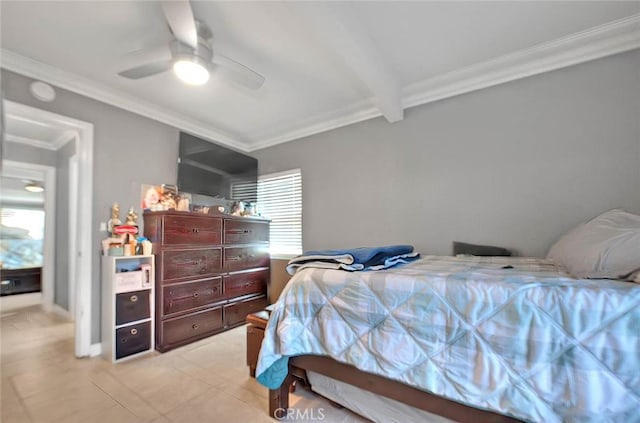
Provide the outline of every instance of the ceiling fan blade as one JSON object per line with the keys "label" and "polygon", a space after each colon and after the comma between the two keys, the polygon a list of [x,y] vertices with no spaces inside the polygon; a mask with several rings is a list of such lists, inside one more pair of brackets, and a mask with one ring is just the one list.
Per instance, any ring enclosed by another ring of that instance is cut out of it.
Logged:
{"label": "ceiling fan blade", "polygon": [[198,38],[197,29],[192,9],[188,0],[175,0],[173,1],[162,1],[162,7],[168,23],[175,37],[181,42],[191,47],[196,51],[198,44]]}
{"label": "ceiling fan blade", "polygon": [[118,73],[121,76],[130,79],[138,79],[146,77],[166,71],[170,69],[172,65],[172,60],[163,60],[161,61],[153,62],[131,68]]}
{"label": "ceiling fan blade", "polygon": [[211,61],[218,66],[216,71],[224,74],[224,76],[229,78],[238,83],[250,89],[255,90],[259,89],[265,83],[265,77],[254,71],[246,66],[227,57],[216,53]]}

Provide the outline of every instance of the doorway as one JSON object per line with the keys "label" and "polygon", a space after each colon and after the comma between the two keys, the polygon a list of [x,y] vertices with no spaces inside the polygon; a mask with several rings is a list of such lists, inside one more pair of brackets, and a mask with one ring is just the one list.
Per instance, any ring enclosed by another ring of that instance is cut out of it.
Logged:
{"label": "doorway", "polygon": [[[40,301],[46,310],[53,311],[55,263],[54,253],[55,249],[55,232],[54,228],[55,216],[55,167],[4,160],[2,174],[2,252],[3,294],[10,295],[36,291],[41,291]],[[29,187],[41,187],[45,192],[29,192]],[[9,303],[5,298],[3,305]]]}
{"label": "doorway", "polygon": [[[92,260],[93,243],[92,239],[93,195],[93,124],[14,102],[3,100],[6,124],[6,140],[56,151],[71,143],[74,153],[68,160],[68,185],[65,189],[69,189],[68,205],[69,215],[76,220],[68,225],[69,259],[63,266],[68,267],[69,298],[71,302],[68,307],[75,322],[75,353],[76,357],[92,356],[100,353],[100,342],[92,344],[91,333],[93,265]],[[44,172],[45,184],[48,178],[52,186],[56,186],[56,168],[36,164],[17,161],[3,160],[3,173],[8,167],[38,167]],[[45,214],[46,218],[45,229],[49,227],[53,231],[56,224],[54,218],[56,209],[54,190],[45,190]],[[53,297],[44,297],[53,294],[54,284],[54,274],[46,271],[43,275],[43,304],[54,304]],[[25,136],[30,129],[40,133],[53,130],[58,136],[43,143],[42,138]],[[51,278],[51,287],[47,288],[47,277]],[[51,245],[51,260],[55,261]],[[45,246],[48,241],[45,233]],[[47,203],[52,209],[48,210]]]}
{"label": "doorway", "polygon": [[40,189],[43,185],[43,181],[34,179],[14,178],[2,175],[0,179],[1,194],[0,199],[0,277],[0,308],[2,312],[2,317],[12,314],[11,309],[43,304],[42,295],[42,278],[44,250],[44,224],[45,220],[44,203],[44,194]]}

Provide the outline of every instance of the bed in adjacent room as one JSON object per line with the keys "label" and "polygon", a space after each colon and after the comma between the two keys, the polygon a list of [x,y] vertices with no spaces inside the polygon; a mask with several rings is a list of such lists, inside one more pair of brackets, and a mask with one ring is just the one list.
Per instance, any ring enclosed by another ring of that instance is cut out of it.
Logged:
{"label": "bed in adjacent room", "polygon": [[[610,247],[595,265],[599,278],[579,279],[566,271],[573,266],[560,266],[563,244],[552,255],[556,260],[510,257],[457,257],[425,256],[413,262],[377,271],[356,272],[308,267],[297,272],[278,299],[266,329],[257,370],[258,380],[271,389],[271,411],[287,406],[285,389],[295,375],[307,370],[321,394],[335,400],[361,396],[365,391],[348,394],[349,386],[340,385],[341,381],[453,420],[482,421],[518,420],[541,422],[580,421],[640,421],[640,284],[611,278],[605,273],[611,263],[640,268],[640,264],[626,252],[624,259]],[[345,404],[361,415],[379,421],[389,421],[380,410],[367,414],[379,400],[361,399],[360,404]],[[614,242],[631,247],[625,228]],[[634,272],[628,272],[627,279],[634,278]],[[571,238],[562,242],[571,246]]]}

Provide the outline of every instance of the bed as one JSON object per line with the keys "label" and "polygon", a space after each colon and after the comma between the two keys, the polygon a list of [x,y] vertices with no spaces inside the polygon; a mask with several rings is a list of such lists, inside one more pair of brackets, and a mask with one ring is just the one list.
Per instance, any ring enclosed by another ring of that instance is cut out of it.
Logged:
{"label": "bed", "polygon": [[323,375],[456,421],[524,421],[547,422],[573,421],[588,422],[605,421],[640,422],[640,284],[608,279],[576,279],[549,260],[533,258],[425,256],[416,261],[380,271],[362,272],[309,268],[298,271],[286,287],[275,305],[266,329],[256,372],[258,380],[270,389],[270,415],[288,407],[288,386],[296,378],[309,379],[309,374]]}

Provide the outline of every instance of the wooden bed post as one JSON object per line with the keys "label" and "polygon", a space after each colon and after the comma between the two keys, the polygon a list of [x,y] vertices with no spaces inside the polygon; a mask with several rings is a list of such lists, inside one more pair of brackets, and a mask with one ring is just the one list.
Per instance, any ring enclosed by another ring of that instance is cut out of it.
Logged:
{"label": "wooden bed post", "polygon": [[278,420],[285,416],[289,407],[289,394],[291,386],[295,379],[293,375],[289,373],[279,388],[269,390],[269,416]]}

